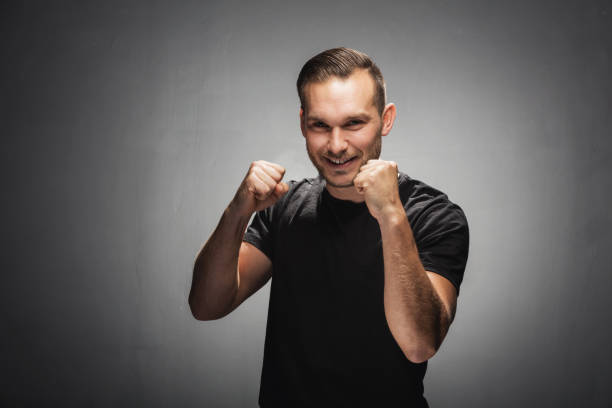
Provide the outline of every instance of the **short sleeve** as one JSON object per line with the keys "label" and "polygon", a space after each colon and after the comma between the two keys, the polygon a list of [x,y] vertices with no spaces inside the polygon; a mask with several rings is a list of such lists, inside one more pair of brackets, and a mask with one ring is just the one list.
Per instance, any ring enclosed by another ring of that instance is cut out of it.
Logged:
{"label": "short sleeve", "polygon": [[243,240],[253,245],[259,249],[272,261],[273,257],[272,216],[272,206],[263,210],[256,212],[244,235]]}
{"label": "short sleeve", "polygon": [[420,258],[425,270],[437,273],[445,277],[455,286],[458,295],[463,278],[468,256],[469,244],[469,230],[467,220],[463,212],[459,206],[449,202],[445,204],[439,204],[428,211],[425,219],[419,229],[416,239]]}

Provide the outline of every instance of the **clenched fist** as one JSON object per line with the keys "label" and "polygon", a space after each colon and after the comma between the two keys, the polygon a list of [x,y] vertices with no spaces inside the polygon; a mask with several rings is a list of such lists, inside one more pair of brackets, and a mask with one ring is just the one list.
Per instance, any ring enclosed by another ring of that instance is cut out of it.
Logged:
{"label": "clenched fist", "polygon": [[230,204],[239,214],[250,217],[252,213],[267,208],[273,204],[288,191],[289,188],[286,182],[281,182],[285,172],[284,168],[277,164],[261,160],[252,162],[247,173]]}
{"label": "clenched fist", "polygon": [[381,222],[386,215],[404,214],[399,195],[398,182],[398,174],[397,164],[392,161],[377,160],[371,159],[364,165],[360,167],[360,171],[353,180],[354,185],[359,193],[363,195],[368,208],[372,216]]}

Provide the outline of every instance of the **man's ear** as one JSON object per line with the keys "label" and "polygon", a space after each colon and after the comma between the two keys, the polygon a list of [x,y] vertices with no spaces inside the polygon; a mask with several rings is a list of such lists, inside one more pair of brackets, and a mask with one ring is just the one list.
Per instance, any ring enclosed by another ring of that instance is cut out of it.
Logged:
{"label": "man's ear", "polygon": [[302,133],[303,136],[306,137],[305,126],[305,115],[303,107],[300,107],[299,115],[300,121],[300,126]]}
{"label": "man's ear", "polygon": [[385,107],[383,111],[382,118],[383,123],[381,131],[382,136],[386,136],[391,130],[393,126],[396,115],[396,106],[392,103],[388,103]]}

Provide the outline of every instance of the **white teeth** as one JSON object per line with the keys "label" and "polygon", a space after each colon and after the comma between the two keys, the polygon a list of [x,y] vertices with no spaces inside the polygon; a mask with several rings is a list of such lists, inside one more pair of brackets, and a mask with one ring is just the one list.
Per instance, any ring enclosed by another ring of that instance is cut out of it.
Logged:
{"label": "white teeth", "polygon": [[351,159],[348,159],[344,161],[330,159],[333,163],[338,164],[343,164],[350,160]]}

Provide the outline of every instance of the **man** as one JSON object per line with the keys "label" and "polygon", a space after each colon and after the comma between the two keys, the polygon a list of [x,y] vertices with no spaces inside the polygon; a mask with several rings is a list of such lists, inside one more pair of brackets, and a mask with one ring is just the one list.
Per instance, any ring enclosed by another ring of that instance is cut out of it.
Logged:
{"label": "man", "polygon": [[[286,183],[282,181],[285,170],[281,165],[261,160],[253,162],[215,230],[196,258],[189,302],[194,316],[201,320],[218,319],[228,314],[272,278],[259,402],[262,407],[381,406],[428,407],[422,391],[427,362],[439,348],[454,317],[458,293],[468,254],[468,227],[463,211],[441,192],[398,171],[396,163],[379,159],[382,139],[392,130],[397,107],[385,101],[385,84],[379,69],[366,54],[350,49],[338,48],[319,53],[302,67],[297,83],[300,100],[300,124],[310,159],[319,172],[319,177]],[[247,225],[252,214],[256,214],[247,231]]]}

